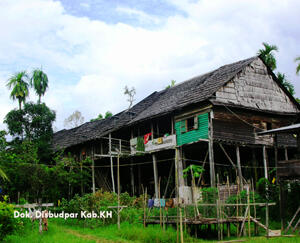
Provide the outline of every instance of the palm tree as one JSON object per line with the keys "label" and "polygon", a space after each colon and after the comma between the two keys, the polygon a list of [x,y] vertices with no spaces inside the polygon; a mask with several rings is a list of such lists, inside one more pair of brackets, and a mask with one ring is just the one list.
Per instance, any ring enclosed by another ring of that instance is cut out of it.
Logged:
{"label": "palm tree", "polygon": [[29,92],[29,86],[27,81],[28,77],[26,71],[21,71],[23,72],[16,73],[8,80],[7,85],[10,89],[12,89],[10,96],[13,100],[19,99],[18,100],[19,104],[19,108],[21,111],[21,105],[23,101],[24,104],[27,96],[28,98]]}
{"label": "palm tree", "polygon": [[296,74],[299,74],[300,72],[300,57],[299,55],[296,59],[295,57],[295,62],[299,62],[296,68]]}
{"label": "palm tree", "polygon": [[278,51],[278,47],[275,45],[270,45],[267,43],[263,42],[264,49],[259,49],[258,53],[257,53],[263,60],[271,69],[271,70],[275,70],[276,68],[276,61],[275,57],[273,53],[273,51]]}
{"label": "palm tree", "polygon": [[277,74],[277,78],[280,83],[292,94],[290,95],[294,95],[295,93],[294,85],[289,81],[286,78],[285,74],[278,72]]}
{"label": "palm tree", "polygon": [[0,168],[0,177],[4,180],[9,180],[7,176],[4,171]]}
{"label": "palm tree", "polygon": [[41,102],[41,95],[42,97],[45,93],[48,87],[48,78],[46,74],[40,69],[35,69],[32,74],[31,81],[31,85],[33,86],[36,93],[39,97],[38,103],[40,104]]}

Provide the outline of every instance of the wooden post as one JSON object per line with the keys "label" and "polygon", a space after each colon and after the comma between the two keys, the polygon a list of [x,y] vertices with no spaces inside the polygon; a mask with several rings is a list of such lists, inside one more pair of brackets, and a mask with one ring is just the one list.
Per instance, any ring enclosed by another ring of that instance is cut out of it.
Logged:
{"label": "wooden post", "polygon": [[141,193],[141,187],[142,183],[141,174],[142,174],[141,169],[141,165],[138,165],[138,195],[142,194]]}
{"label": "wooden post", "polygon": [[285,201],[284,197],[283,184],[282,186],[283,182],[283,180],[282,182],[279,178],[279,187],[280,193],[279,195],[280,209],[281,226],[281,230],[283,233],[285,224],[284,215],[285,210],[284,207],[284,199]]}
{"label": "wooden post", "polygon": [[172,115],[171,120],[171,134],[173,135],[175,133],[174,128],[174,119]]}
{"label": "wooden post", "polygon": [[184,183],[183,170],[183,166],[182,159],[181,155],[182,147],[176,147],[175,151],[176,155],[176,157],[175,155],[177,161],[175,161],[175,168],[177,165],[176,171],[177,169],[178,183],[178,187],[181,187],[185,185]]}
{"label": "wooden post", "polygon": [[288,152],[287,147],[284,148],[285,152],[285,159],[287,162],[288,158]]}
{"label": "wooden post", "polygon": [[264,175],[266,179],[268,179],[268,175],[267,160],[267,154],[265,144],[263,147],[263,157],[264,171]]}
{"label": "wooden post", "polygon": [[153,170],[154,176],[155,192],[155,198],[158,198],[159,197],[158,190],[158,176],[157,165],[157,161],[156,156],[153,152],[152,156],[153,162]]}
{"label": "wooden post", "polygon": [[120,229],[120,180],[119,165],[119,155],[118,153],[117,162],[117,175],[118,191],[118,223],[117,221],[118,225],[118,229]]}
{"label": "wooden post", "polygon": [[251,231],[250,216],[250,209],[251,211],[250,202],[250,187],[249,189],[250,185],[250,181],[248,184],[247,191],[247,202],[249,210],[248,213],[248,236],[251,237]]}
{"label": "wooden post", "polygon": [[254,179],[256,183],[258,180],[257,164],[255,149],[256,148],[252,148],[252,164],[254,171]]}
{"label": "wooden post", "polygon": [[238,173],[240,182],[241,190],[243,190],[243,182],[242,177],[243,179],[242,174],[241,166],[240,157],[240,153],[239,146],[236,146],[236,155],[237,159]]}
{"label": "wooden post", "polygon": [[111,151],[112,150],[111,139],[111,133],[109,133],[109,152],[110,158],[111,168],[111,172],[112,186],[114,194],[115,192],[115,187],[114,178],[113,163],[113,159]]}
{"label": "wooden post", "polygon": [[94,146],[92,146],[92,190],[94,194],[95,192],[95,171],[94,156]]}
{"label": "wooden post", "polygon": [[274,149],[274,157],[275,161],[276,173],[276,183],[278,186],[278,154],[277,139],[277,134],[275,134],[274,143],[275,144]]}
{"label": "wooden post", "polygon": [[[269,209],[268,202],[269,198],[268,191],[268,187],[266,184],[266,195],[267,199],[266,208],[266,219],[267,235],[267,239],[269,236]],[[263,154],[264,170],[264,175],[266,180],[268,180],[268,176],[267,159],[267,155],[266,148],[267,147],[263,146]]]}
{"label": "wooden post", "polygon": [[133,162],[131,157],[130,162],[131,163],[130,170],[131,185],[132,196],[136,195],[135,194],[135,190],[134,177],[133,164],[132,166]]}
{"label": "wooden post", "polygon": [[215,187],[215,167],[214,160],[213,143],[213,125],[212,120],[213,116],[213,112],[211,110],[210,114],[209,127],[209,140],[208,144],[209,150],[209,155],[210,173],[210,183],[212,187]]}
{"label": "wooden post", "polygon": [[175,151],[175,182],[176,190],[177,206],[177,213],[176,222],[177,238],[177,243],[179,242],[179,227],[178,222],[179,206],[179,194],[178,177],[178,149],[176,146]]}

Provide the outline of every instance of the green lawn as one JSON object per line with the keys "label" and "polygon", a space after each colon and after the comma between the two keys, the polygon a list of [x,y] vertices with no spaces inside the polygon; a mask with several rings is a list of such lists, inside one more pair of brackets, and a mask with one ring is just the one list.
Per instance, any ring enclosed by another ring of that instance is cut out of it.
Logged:
{"label": "green lawn", "polygon": [[[26,225],[23,231],[7,237],[4,242],[11,243],[36,243],[40,242],[51,243],[55,242],[58,243],[62,242],[63,243],[99,242],[108,243],[136,242],[149,243],[163,243],[176,242],[177,236],[176,231],[171,228],[163,232],[158,225],[154,227],[150,226],[145,229],[140,225],[130,225],[124,222],[121,226],[121,230],[118,231],[116,225],[94,228],[96,229],[85,228],[81,226],[71,225],[64,224],[64,220],[49,220],[49,231],[40,235],[38,231],[38,224],[35,223],[33,230],[31,224],[26,224]],[[300,236],[288,238],[283,237],[267,239],[264,237],[242,238],[245,242],[260,243],[260,242],[277,243],[285,242],[292,243],[300,242]],[[185,236],[185,242],[213,243],[217,241],[201,240],[192,238],[188,236]],[[230,239],[234,241],[234,238]]]}

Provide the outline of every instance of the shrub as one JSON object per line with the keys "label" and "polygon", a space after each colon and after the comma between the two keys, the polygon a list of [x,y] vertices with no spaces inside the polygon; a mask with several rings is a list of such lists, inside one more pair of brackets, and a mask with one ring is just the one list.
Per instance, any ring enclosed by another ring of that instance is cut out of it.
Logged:
{"label": "shrub", "polygon": [[13,233],[18,227],[22,225],[20,219],[16,218],[14,218],[14,209],[13,205],[9,204],[5,201],[1,202],[0,203],[0,240],[4,238],[5,236]]}

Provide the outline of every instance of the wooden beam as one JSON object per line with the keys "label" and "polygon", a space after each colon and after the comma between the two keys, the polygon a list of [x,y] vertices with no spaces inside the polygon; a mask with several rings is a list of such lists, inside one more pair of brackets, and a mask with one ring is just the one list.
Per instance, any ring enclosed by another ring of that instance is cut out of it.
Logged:
{"label": "wooden beam", "polygon": [[287,162],[288,158],[288,152],[287,147],[284,148],[285,152],[285,159]]}
{"label": "wooden beam", "polygon": [[213,112],[211,110],[210,114],[209,125],[209,140],[208,144],[209,150],[209,155],[210,173],[210,183],[212,187],[214,187],[216,186],[215,181],[215,167],[214,160],[213,143],[213,125],[212,120],[213,116]]}
{"label": "wooden beam", "polygon": [[236,146],[236,155],[237,161],[238,171],[239,181],[240,179],[241,190],[243,190],[243,181],[242,172],[240,158],[240,153],[239,146]]}
{"label": "wooden beam", "polygon": [[182,147],[178,147],[180,148],[176,148],[177,154],[177,161],[178,159],[177,163],[178,169],[177,167],[178,179],[178,184],[179,182],[178,186],[181,187],[185,185],[184,180],[183,173],[183,169],[182,152]]}
{"label": "wooden beam", "polygon": [[136,195],[135,194],[135,185],[134,181],[135,183],[134,178],[134,169],[132,164],[133,164],[132,158],[131,157],[130,162],[131,163],[130,170],[131,185],[132,196]]}
{"label": "wooden beam", "polygon": [[112,153],[111,149],[112,151],[112,147],[111,140],[112,142],[111,137],[111,133],[109,133],[109,153],[110,157],[111,169],[111,174],[112,186],[114,194],[116,192],[115,189],[114,177],[113,164],[113,160]]}
{"label": "wooden beam", "polygon": [[94,153],[94,147],[92,144],[92,192],[95,193],[95,168]]}
{"label": "wooden beam", "polygon": [[153,169],[154,177],[155,193],[155,198],[158,198],[159,193],[158,190],[158,178],[157,163],[157,159],[155,154],[153,152],[152,156],[153,162]]}
{"label": "wooden beam", "polygon": [[267,160],[267,156],[266,147],[264,144],[263,149],[263,157],[264,171],[264,175],[266,179],[268,179],[268,175]]}

